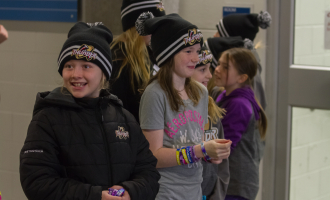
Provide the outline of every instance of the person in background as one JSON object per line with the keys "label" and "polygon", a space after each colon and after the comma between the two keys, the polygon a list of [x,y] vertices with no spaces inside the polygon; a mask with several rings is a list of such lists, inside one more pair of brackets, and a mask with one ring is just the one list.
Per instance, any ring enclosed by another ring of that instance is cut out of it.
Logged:
{"label": "person in background", "polygon": [[151,35],[141,36],[136,32],[135,23],[140,14],[149,10],[155,16],[165,16],[165,11],[164,6],[160,0],[123,0],[122,7],[121,17],[123,30],[124,32],[116,38],[114,40],[111,45],[111,49],[113,57],[114,70],[110,82],[111,87],[110,92],[118,97],[123,103],[124,108],[131,112],[139,123],[139,106],[141,95],[138,89],[142,89],[147,83],[149,81],[153,65],[147,48],[150,44]]}
{"label": "person in background", "polygon": [[4,41],[8,39],[8,33],[4,26],[0,24],[0,44],[4,42]]}
{"label": "person in background", "polygon": [[[248,42],[251,40],[246,39],[244,42],[241,37],[237,36],[238,37],[231,37],[223,38],[217,37],[213,38],[209,38],[204,42],[204,46],[209,49],[212,55],[211,70],[212,76],[214,73],[214,71],[218,64],[218,61],[220,57],[222,52],[228,49],[236,47],[241,47],[246,46],[246,48],[251,48],[249,47],[248,46]],[[216,91],[221,91],[224,89],[222,88],[216,87],[215,82],[215,77],[213,76],[212,78],[209,82],[207,87],[211,97],[212,95],[213,97],[213,92]]]}
{"label": "person in background", "polygon": [[[222,19],[216,25],[217,31],[214,35],[214,37],[230,37],[239,36],[243,39],[250,39],[253,43],[256,36],[259,31],[259,27],[263,29],[267,29],[271,23],[271,15],[266,11],[262,11],[258,15],[257,13],[245,14],[231,14],[226,16]],[[258,70],[256,75],[253,80],[253,87],[255,94],[257,98],[260,102],[263,108],[266,109],[267,104],[264,89],[262,82],[261,75],[262,68],[260,64],[260,59],[256,49],[258,49],[260,42],[255,47],[255,48],[252,52],[256,58],[258,63]]]}
{"label": "person in background", "polygon": [[211,65],[213,70],[212,71],[213,76],[211,80],[209,81],[208,86],[208,90],[211,97],[215,100],[216,98],[224,89],[223,87],[217,87],[215,83],[214,69],[218,66],[218,61],[222,53],[227,50],[231,48],[239,47],[243,47],[248,49],[250,50],[254,49],[252,41],[248,39],[243,40],[240,36],[235,36],[237,37],[221,37],[209,38],[205,41],[204,45],[209,49],[212,55],[212,61]]}
{"label": "person in background", "polygon": [[219,64],[214,73],[216,84],[226,89],[217,97],[216,101],[220,107],[226,109],[226,114],[222,120],[225,138],[232,141],[231,152],[229,158],[230,180],[225,200],[254,200],[257,195],[259,187],[259,167],[260,161],[263,155],[264,145],[262,141],[265,137],[267,129],[267,119],[263,110],[255,96],[252,87],[252,81],[257,72],[257,61],[251,51],[244,48],[234,48],[224,51],[219,60]]}
{"label": "person in background", "polygon": [[[220,164],[215,164],[208,162],[203,161],[203,172],[202,193],[204,197],[208,200],[224,200],[229,182],[230,177],[229,170],[229,164],[228,159],[223,159]],[[225,113],[224,109],[217,106],[211,96],[209,96],[208,103],[208,121],[204,128],[204,141],[208,141],[216,139],[224,139],[224,135],[223,128],[221,122],[222,115],[226,114]],[[210,70],[213,57],[211,53],[206,46],[203,46],[199,55],[199,63],[196,65],[194,75],[193,73],[192,78],[207,87],[209,81],[212,77]]]}
{"label": "person in background", "polygon": [[[100,22],[89,24],[78,22],[71,29],[68,34],[68,38],[63,46],[58,59],[58,71],[63,79],[63,86],[55,89],[50,92],[44,92],[38,93],[33,113],[33,117],[28,129],[27,136],[20,154],[20,177],[22,188],[28,199],[33,200],[60,200],[64,199],[91,200],[154,200],[159,188],[158,180],[160,176],[155,167],[157,160],[149,149],[149,145],[133,115],[123,108],[121,102],[118,98],[107,91],[109,78],[113,69],[109,45],[112,40],[112,32]],[[108,188],[125,191],[121,197],[113,196],[109,194]]]}
{"label": "person in background", "polygon": [[207,89],[201,84],[191,79],[196,65],[199,61],[199,54],[203,40],[202,34],[196,26],[185,20],[176,14],[172,14],[161,17],[154,17],[149,13],[143,13],[137,21],[137,30],[142,35],[152,35],[151,40],[151,44],[157,63],[160,68],[157,74],[150,79],[149,83],[143,93],[140,106],[140,124],[143,132],[150,144],[150,149],[158,160],[157,167],[161,175],[159,192],[156,197],[156,200],[168,199],[179,200],[202,199],[202,192],[201,188],[202,178],[202,167],[200,159],[204,157],[209,161],[218,164],[229,156],[231,142],[223,139],[216,139],[203,142],[204,126],[207,122],[208,96]]}

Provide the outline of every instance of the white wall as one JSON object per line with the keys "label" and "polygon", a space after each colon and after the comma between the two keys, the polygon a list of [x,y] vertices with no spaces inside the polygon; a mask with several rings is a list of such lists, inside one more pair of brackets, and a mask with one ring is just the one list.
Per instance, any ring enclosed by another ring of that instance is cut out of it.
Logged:
{"label": "white wall", "polygon": [[290,200],[330,200],[330,132],[330,110],[319,110],[317,109],[313,110],[306,108],[300,108],[294,107],[292,114],[292,141],[291,164],[291,169]]}
{"label": "white wall", "polygon": [[330,50],[324,50],[324,35],[325,11],[330,11],[330,0],[296,0],[295,27],[294,57],[294,64],[310,65],[325,66],[330,67]]}
{"label": "white wall", "polygon": [[1,97],[0,104],[0,189],[3,200],[22,200],[27,199],[22,190],[19,178],[19,154],[25,139],[28,126],[32,117],[32,112],[37,92],[50,90],[56,87],[61,80],[60,76],[57,72],[57,57],[66,38],[67,33],[28,32],[24,31],[14,31],[8,30],[9,35],[9,39],[0,45],[0,93]]}

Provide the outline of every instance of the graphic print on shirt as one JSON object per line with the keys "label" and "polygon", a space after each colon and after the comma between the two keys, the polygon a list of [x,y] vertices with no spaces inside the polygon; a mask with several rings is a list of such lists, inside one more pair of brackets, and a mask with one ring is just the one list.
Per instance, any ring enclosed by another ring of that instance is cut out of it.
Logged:
{"label": "graphic print on shirt", "polygon": [[[195,111],[187,110],[189,111],[184,111],[184,114],[180,113],[178,116],[179,120],[176,118],[172,119],[172,121],[174,124],[173,126],[171,122],[168,122],[166,123],[167,127],[172,131],[170,131],[165,128],[164,130],[167,135],[172,139],[174,134],[175,136],[177,132],[181,127],[182,126],[187,123],[194,123],[194,122],[199,124],[201,130],[204,131],[204,129],[203,125],[204,119],[202,119],[202,115],[199,112]],[[174,127],[175,126],[177,127]]]}
{"label": "graphic print on shirt", "polygon": [[213,127],[213,124],[211,120],[210,116],[208,116],[208,122],[205,124],[204,129],[204,139],[205,141],[209,141],[212,140],[217,139],[219,138],[218,133],[218,129],[217,127]]}

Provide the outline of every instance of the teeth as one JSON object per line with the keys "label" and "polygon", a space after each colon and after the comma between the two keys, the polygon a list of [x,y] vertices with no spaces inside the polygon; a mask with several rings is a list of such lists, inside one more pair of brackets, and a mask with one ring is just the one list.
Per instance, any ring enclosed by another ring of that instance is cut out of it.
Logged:
{"label": "teeth", "polygon": [[74,86],[78,87],[82,87],[84,85],[80,83],[75,83]]}

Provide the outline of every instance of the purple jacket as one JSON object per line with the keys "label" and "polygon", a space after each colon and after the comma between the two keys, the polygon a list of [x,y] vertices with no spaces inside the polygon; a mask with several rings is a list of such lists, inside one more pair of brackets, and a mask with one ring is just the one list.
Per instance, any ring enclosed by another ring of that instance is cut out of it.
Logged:
{"label": "purple jacket", "polygon": [[247,129],[250,120],[252,115],[252,107],[254,112],[256,121],[261,117],[259,116],[260,108],[255,99],[255,96],[253,91],[249,86],[241,88],[236,89],[227,96],[226,95],[226,89],[217,97],[216,102],[220,107],[224,108],[227,112],[222,121],[224,132],[225,139],[228,139],[232,141],[231,150],[233,150],[241,139],[242,135]]}

